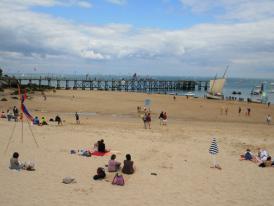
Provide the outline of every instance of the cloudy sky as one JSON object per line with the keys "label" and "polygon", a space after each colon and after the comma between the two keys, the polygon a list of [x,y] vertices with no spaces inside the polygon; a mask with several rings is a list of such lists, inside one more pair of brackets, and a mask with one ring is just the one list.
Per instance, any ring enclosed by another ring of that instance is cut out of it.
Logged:
{"label": "cloudy sky", "polygon": [[0,0],[0,65],[5,72],[22,73],[37,72],[41,73],[82,74],[133,74],[183,76],[215,76],[216,73],[220,75],[224,72],[226,65],[230,65],[228,76],[235,77],[247,77],[274,78],[274,0],[119,0]]}

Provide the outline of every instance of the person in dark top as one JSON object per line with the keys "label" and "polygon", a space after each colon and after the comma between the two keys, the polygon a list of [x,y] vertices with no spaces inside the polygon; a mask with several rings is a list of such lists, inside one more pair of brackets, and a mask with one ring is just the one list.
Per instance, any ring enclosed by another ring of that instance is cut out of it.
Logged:
{"label": "person in dark top", "polygon": [[123,173],[126,174],[133,174],[134,172],[133,163],[135,162],[131,161],[131,155],[129,154],[126,155],[126,160],[124,160],[124,164],[122,170]]}
{"label": "person in dark top", "polygon": [[80,120],[79,115],[76,111],[75,116],[76,120],[76,124],[80,124]]}
{"label": "person in dark top", "polygon": [[93,179],[96,180],[104,179],[106,176],[104,169],[105,168],[99,167],[97,170],[97,174],[93,176]]}
{"label": "person in dark top", "polygon": [[98,143],[98,152],[103,152],[104,153],[109,151],[105,149],[105,144],[103,139],[101,139]]}
{"label": "person in dark top", "polygon": [[242,111],[241,107],[239,107],[238,112],[239,116],[241,113],[241,109]]}
{"label": "person in dark top", "polygon": [[62,122],[62,121],[59,115],[58,114],[55,118],[55,121],[58,122],[58,125],[63,125]]}
{"label": "person in dark top", "polygon": [[159,116],[160,124],[161,126],[163,124],[164,114],[164,112],[162,111]]}

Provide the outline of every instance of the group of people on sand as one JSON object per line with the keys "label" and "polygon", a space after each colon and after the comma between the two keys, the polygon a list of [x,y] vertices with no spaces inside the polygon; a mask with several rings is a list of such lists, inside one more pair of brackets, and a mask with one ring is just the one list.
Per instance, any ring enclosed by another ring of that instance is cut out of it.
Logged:
{"label": "group of people on sand", "polygon": [[[121,164],[120,162],[116,160],[116,155],[114,154],[112,154],[109,161],[108,162],[107,168],[108,172],[112,173],[113,172],[120,172],[120,170],[123,174],[127,174],[128,175],[133,174],[135,170],[133,164],[135,163],[131,160],[131,156],[130,154],[126,154],[126,158],[123,163],[123,165],[121,168]],[[104,179],[106,177],[106,173],[104,168],[103,167],[99,167],[97,170],[96,175],[93,176],[93,179],[96,180]]]}
{"label": "group of people on sand", "polygon": [[244,154],[240,156],[240,160],[246,160],[251,161],[257,164],[258,164],[259,167],[269,167],[274,166],[274,162],[269,154],[265,149],[259,148],[258,147],[258,152],[257,156],[252,153],[250,149],[247,149],[245,153]]}
{"label": "group of people on sand", "polygon": [[[228,111],[229,111],[228,107],[221,107],[220,112],[221,115],[225,114],[227,116],[228,115]],[[247,108],[246,109],[245,115],[247,116],[250,116],[251,114],[251,108],[249,107]],[[240,116],[242,114],[243,110],[240,106],[238,109],[238,115]]]}
{"label": "group of people on sand", "polygon": [[161,125],[167,125],[167,113],[162,111],[161,112],[159,116],[160,124]]}
{"label": "group of people on sand", "polygon": [[41,118],[41,122],[38,117],[37,115],[33,120],[33,125],[43,126],[44,125],[48,125],[48,124],[45,117],[44,116]]}
{"label": "group of people on sand", "polygon": [[17,107],[15,105],[12,109],[10,108],[8,109],[6,113],[2,110],[0,117],[0,118],[7,119],[9,121],[14,120],[16,122],[19,120],[17,119],[21,119],[22,114],[19,115],[19,111]]}
{"label": "group of people on sand", "polygon": [[151,129],[151,120],[152,122],[151,113],[149,112],[145,112],[143,117],[144,127],[145,129],[149,128],[147,129]]}

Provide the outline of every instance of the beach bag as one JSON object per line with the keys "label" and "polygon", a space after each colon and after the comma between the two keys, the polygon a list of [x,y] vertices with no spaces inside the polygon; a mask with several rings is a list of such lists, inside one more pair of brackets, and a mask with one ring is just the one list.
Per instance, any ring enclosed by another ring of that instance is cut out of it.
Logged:
{"label": "beach bag", "polygon": [[82,156],[89,157],[91,157],[91,152],[86,150],[86,151],[83,152]]}
{"label": "beach bag", "polygon": [[118,174],[118,172],[113,179],[112,184],[115,185],[124,186],[125,182],[123,176]]}

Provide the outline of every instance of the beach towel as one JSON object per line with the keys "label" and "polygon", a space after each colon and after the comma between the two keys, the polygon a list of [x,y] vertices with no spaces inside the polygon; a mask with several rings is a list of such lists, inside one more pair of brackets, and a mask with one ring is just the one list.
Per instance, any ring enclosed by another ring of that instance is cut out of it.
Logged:
{"label": "beach towel", "polygon": [[94,151],[90,153],[92,154],[90,155],[95,156],[111,156],[112,153],[110,152],[103,153],[103,152]]}

